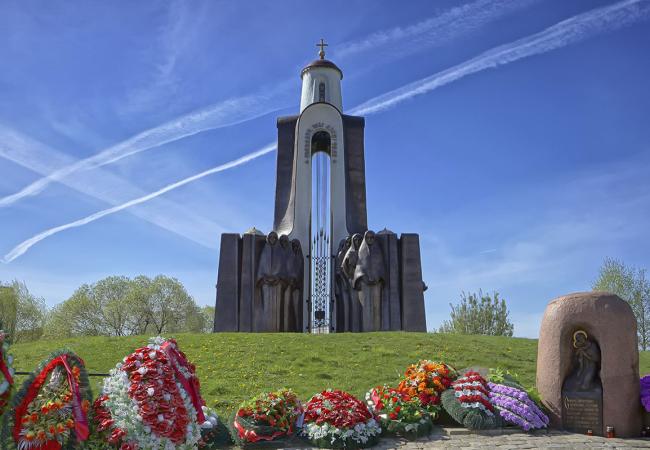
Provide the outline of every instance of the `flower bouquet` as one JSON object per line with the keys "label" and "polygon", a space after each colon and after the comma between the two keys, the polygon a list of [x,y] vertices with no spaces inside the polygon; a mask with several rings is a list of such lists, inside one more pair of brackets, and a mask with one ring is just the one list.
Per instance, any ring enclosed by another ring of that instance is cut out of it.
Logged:
{"label": "flower bouquet", "polygon": [[280,439],[292,435],[296,428],[296,423],[304,411],[296,395],[290,390],[283,389],[278,391],[261,394],[241,404],[233,419],[233,439],[242,446]]}
{"label": "flower bouquet", "polygon": [[350,394],[339,390],[327,390],[315,395],[310,399],[305,408],[304,424],[302,433],[310,440],[313,445],[323,448],[358,448],[369,447],[375,444],[382,430],[378,422],[365,404]]}
{"label": "flower bouquet", "polygon": [[415,439],[425,435],[429,434],[432,428],[432,419],[429,413],[421,406],[418,397],[413,398],[405,392],[397,389],[386,386],[379,386],[374,388],[366,394],[366,401],[370,410],[379,418],[382,427],[387,433],[396,434],[411,439]]}
{"label": "flower bouquet", "polygon": [[640,392],[641,402],[646,412],[650,412],[650,375],[646,375],[640,379]]}
{"label": "flower bouquet", "polygon": [[501,423],[499,416],[494,413],[494,408],[489,399],[489,392],[486,380],[477,372],[469,371],[462,377],[458,379],[452,384],[452,388],[444,392],[441,397],[443,406],[445,410],[454,420],[470,429],[488,429],[500,427]]}
{"label": "flower bouquet", "polygon": [[83,360],[70,351],[61,351],[52,354],[47,360],[40,364],[36,372],[32,373],[12,400],[11,405],[12,412],[3,417],[1,437],[4,449],[37,450],[53,450],[78,448],[88,439],[89,433],[87,414],[92,397]]}
{"label": "flower bouquet", "polygon": [[491,402],[502,418],[507,422],[518,426],[527,431],[534,429],[546,428],[549,422],[548,418],[530,398],[524,390],[501,384],[489,383],[489,397]]}
{"label": "flower bouquet", "polygon": [[15,373],[14,369],[12,368],[13,358],[12,356],[8,354],[9,344],[6,338],[7,336],[4,332],[0,331],[0,381],[1,379],[0,388],[0,417],[4,412],[9,402],[9,401],[14,383],[13,377]]}
{"label": "flower bouquet", "polygon": [[421,360],[416,364],[410,365],[407,369],[403,379],[398,386],[398,390],[405,392],[411,397],[419,399],[421,405],[435,418],[440,410],[440,394],[451,386],[452,382],[457,376],[455,369],[449,365],[428,360]]}
{"label": "flower bouquet", "polygon": [[172,448],[180,450],[197,448],[201,435],[200,425],[206,421],[202,408],[205,403],[200,395],[199,386],[194,367],[179,350],[175,341],[158,337],[151,340],[147,346],[135,350],[112,370],[109,377],[105,379],[102,394],[94,403],[94,421],[104,441],[123,450],[143,450]]}

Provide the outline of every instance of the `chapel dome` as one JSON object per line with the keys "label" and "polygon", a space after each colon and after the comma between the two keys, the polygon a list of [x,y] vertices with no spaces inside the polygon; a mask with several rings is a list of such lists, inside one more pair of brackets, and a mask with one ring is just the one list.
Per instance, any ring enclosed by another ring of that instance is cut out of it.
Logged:
{"label": "chapel dome", "polygon": [[329,68],[337,70],[339,73],[342,80],[343,74],[341,69],[337,65],[331,61],[326,59],[316,59],[303,68],[301,72],[301,79],[305,73],[312,69],[317,68]]}

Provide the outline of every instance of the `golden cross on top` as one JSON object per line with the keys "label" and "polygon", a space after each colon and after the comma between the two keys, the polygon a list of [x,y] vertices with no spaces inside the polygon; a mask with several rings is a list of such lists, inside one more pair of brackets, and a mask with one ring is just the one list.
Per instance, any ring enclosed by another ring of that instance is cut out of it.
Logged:
{"label": "golden cross on top", "polygon": [[321,38],[320,41],[321,42],[315,45],[318,47],[320,47],[320,49],[319,53],[320,59],[324,59],[325,55],[324,47],[328,46],[327,42],[326,44],[323,38]]}

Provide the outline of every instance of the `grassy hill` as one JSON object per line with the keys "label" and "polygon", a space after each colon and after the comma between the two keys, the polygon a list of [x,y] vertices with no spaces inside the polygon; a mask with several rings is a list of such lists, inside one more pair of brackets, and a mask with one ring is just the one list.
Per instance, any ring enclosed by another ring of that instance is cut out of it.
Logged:
{"label": "grassy hill", "polygon": [[[175,336],[181,348],[196,365],[202,385],[202,393],[208,404],[223,414],[231,411],[242,401],[260,392],[285,387],[294,389],[305,401],[313,394],[329,387],[347,390],[360,397],[372,386],[396,381],[407,365],[420,359],[432,359],[449,363],[459,369],[469,366],[502,367],[517,373],[524,384],[530,386],[534,385],[537,350],[537,341],[532,339],[441,334],[391,332],[380,333],[316,335],[296,334],[180,334]],[[51,341],[40,341],[12,346],[10,351],[15,357],[14,367],[20,371],[30,371],[51,352],[59,348],[68,347],[81,356],[90,372],[106,372],[134,349],[147,343],[146,336],[116,338],[106,337],[89,337]],[[641,352],[641,374],[650,373],[650,352]],[[94,393],[98,392],[102,378],[91,378]]]}

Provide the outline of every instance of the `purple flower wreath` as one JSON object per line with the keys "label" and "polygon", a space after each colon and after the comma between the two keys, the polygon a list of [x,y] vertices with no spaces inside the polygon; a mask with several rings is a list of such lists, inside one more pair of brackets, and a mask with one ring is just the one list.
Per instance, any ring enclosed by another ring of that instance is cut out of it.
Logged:
{"label": "purple flower wreath", "polygon": [[646,411],[650,412],[650,375],[646,375],[640,379],[640,392],[641,402],[644,407]]}
{"label": "purple flower wreath", "polygon": [[505,421],[516,425],[527,431],[534,429],[547,427],[549,422],[548,418],[530,398],[526,392],[516,388],[494,383],[489,383],[490,392],[489,394],[490,400]]}

